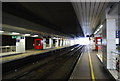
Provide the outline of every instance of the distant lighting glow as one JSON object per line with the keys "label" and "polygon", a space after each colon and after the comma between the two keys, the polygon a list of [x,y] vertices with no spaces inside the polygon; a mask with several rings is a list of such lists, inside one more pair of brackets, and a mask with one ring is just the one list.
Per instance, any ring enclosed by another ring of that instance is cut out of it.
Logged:
{"label": "distant lighting glow", "polygon": [[5,31],[0,31],[0,33],[3,33]]}
{"label": "distant lighting glow", "polygon": [[63,38],[53,37],[53,39],[61,39]]}
{"label": "distant lighting glow", "polygon": [[30,34],[24,34],[24,36],[30,36]]}
{"label": "distant lighting glow", "polygon": [[89,37],[84,37],[86,38],[78,38],[77,43],[81,45],[86,45],[90,43],[89,41]]}
{"label": "distant lighting glow", "polygon": [[100,27],[96,30],[94,34],[98,34],[96,33],[100,31],[100,30],[103,26],[104,25],[100,25]]}
{"label": "distant lighting glow", "polygon": [[116,44],[119,44],[119,38],[116,38]]}
{"label": "distant lighting glow", "polygon": [[96,34],[98,32],[96,31],[94,34]]}
{"label": "distant lighting glow", "polygon": [[38,37],[38,35],[34,35],[31,37]]}
{"label": "distant lighting glow", "polygon": [[53,39],[56,39],[56,37],[53,37]]}
{"label": "distant lighting glow", "polygon": [[100,30],[103,26],[104,25],[100,25],[99,29],[100,27]]}
{"label": "distant lighting glow", "polygon": [[7,47],[11,47],[9,46],[4,46]]}
{"label": "distant lighting glow", "polygon": [[99,29],[97,29],[97,32],[101,30]]}
{"label": "distant lighting glow", "polygon": [[57,38],[60,39],[62,38]]}
{"label": "distant lighting glow", "polygon": [[13,32],[12,31],[12,35],[19,35],[21,33]]}

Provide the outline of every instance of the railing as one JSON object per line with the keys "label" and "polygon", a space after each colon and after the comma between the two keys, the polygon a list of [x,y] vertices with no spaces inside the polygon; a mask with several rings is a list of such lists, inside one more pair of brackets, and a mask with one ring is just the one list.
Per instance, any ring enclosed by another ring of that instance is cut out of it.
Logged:
{"label": "railing", "polygon": [[117,74],[116,74],[119,80],[120,78],[120,53],[115,52],[111,51],[111,53],[116,55],[116,68]]}
{"label": "railing", "polygon": [[11,52],[17,51],[16,50],[16,46],[0,46],[0,53]]}
{"label": "railing", "polygon": [[111,53],[113,53],[119,55],[120,55],[120,53],[117,53],[112,51]]}

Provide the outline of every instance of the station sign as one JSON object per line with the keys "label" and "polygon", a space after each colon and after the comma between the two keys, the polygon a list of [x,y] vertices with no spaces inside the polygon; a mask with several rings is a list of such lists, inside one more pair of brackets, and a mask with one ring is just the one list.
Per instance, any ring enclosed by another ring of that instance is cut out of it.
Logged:
{"label": "station sign", "polygon": [[16,36],[12,36],[12,39],[16,39],[18,37]]}

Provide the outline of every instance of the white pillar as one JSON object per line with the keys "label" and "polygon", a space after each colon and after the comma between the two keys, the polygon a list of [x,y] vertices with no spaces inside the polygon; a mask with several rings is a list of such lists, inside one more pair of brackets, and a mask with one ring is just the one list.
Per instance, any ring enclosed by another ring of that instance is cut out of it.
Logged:
{"label": "white pillar", "polygon": [[18,36],[16,39],[16,52],[25,52],[25,37],[22,36]]}
{"label": "white pillar", "polygon": [[64,46],[68,45],[67,44],[67,40],[65,38],[64,40]]}
{"label": "white pillar", "polygon": [[64,46],[66,46],[66,38],[64,41]]}
{"label": "white pillar", "polygon": [[102,44],[103,58],[103,62],[104,66],[108,69],[116,69],[116,55],[110,52],[114,51],[113,52],[117,51],[116,50],[116,41],[115,43],[116,35],[116,25],[117,27],[116,22],[116,16],[112,16],[107,14],[107,9],[106,12],[106,20],[103,20],[105,21],[101,24],[103,24],[102,37]]}
{"label": "white pillar", "polygon": [[56,46],[54,47],[58,47],[58,43],[59,43],[58,39],[56,39]]}
{"label": "white pillar", "polygon": [[62,46],[62,39],[60,39],[60,46]]}
{"label": "white pillar", "polygon": [[52,38],[49,38],[49,48],[52,48],[53,46],[53,42]]}
{"label": "white pillar", "polygon": [[116,55],[112,53],[111,52],[111,51],[115,52],[116,50],[116,42],[115,41],[116,37],[115,33],[116,35],[116,23],[115,19],[107,19],[106,24],[107,22],[106,26],[107,24],[106,29],[107,27],[107,69],[116,69]]}
{"label": "white pillar", "polygon": [[43,49],[46,49],[46,38],[43,38]]}

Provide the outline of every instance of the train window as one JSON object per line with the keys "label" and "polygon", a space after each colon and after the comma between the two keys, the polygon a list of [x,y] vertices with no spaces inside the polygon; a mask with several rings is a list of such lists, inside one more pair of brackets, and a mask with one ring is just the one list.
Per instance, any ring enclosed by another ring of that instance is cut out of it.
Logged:
{"label": "train window", "polygon": [[40,40],[36,40],[36,45],[39,46],[40,42]]}

